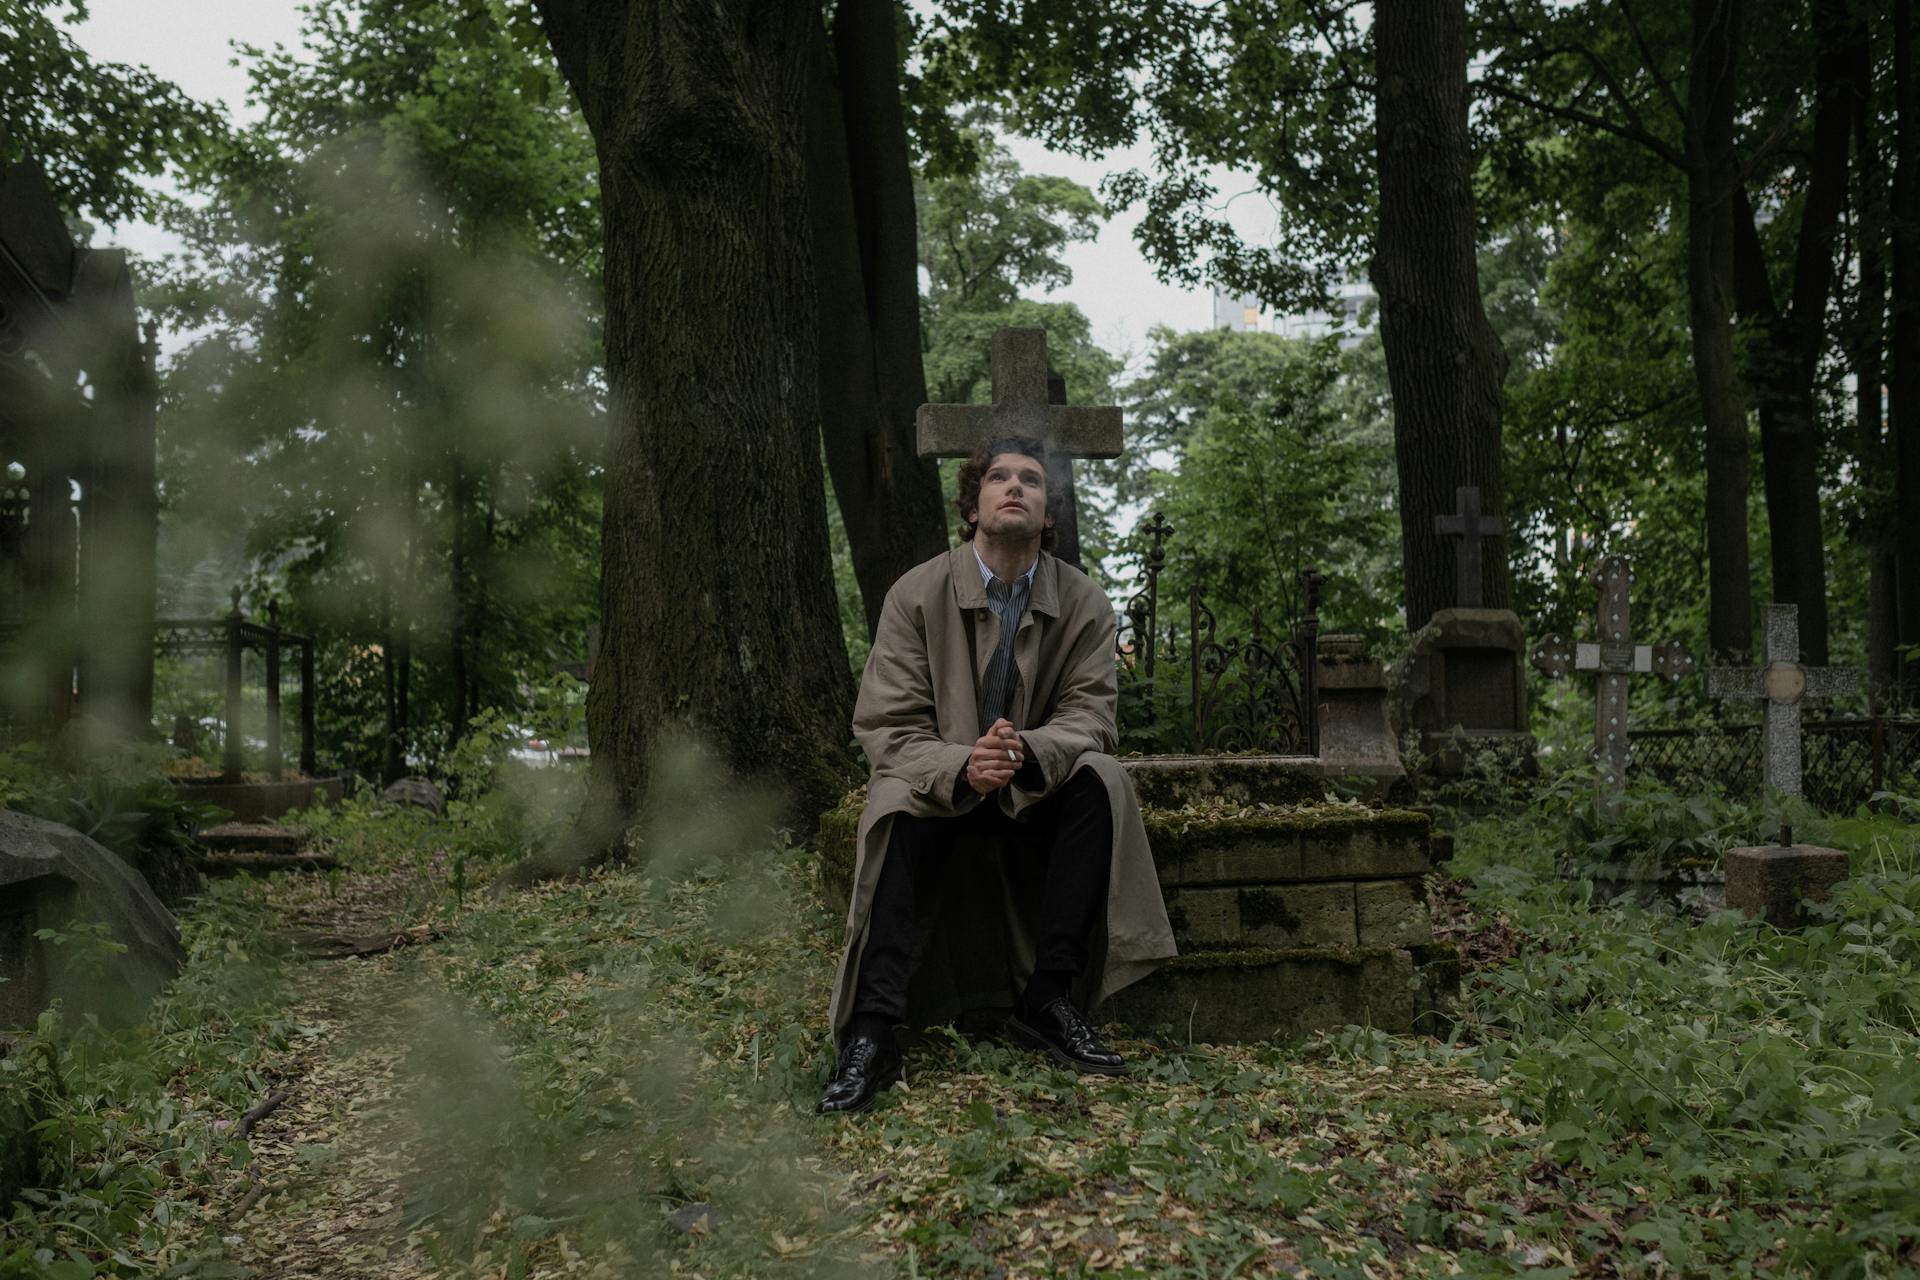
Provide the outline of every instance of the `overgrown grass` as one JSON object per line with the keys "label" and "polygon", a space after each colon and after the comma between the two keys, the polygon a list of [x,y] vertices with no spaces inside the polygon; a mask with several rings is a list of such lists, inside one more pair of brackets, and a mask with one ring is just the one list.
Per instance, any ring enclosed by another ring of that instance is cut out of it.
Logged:
{"label": "overgrown grass", "polygon": [[[88,1264],[142,1276],[195,1261],[203,1275],[272,1249],[290,1228],[278,1197],[342,1223],[389,1177],[405,1209],[377,1227],[419,1275],[536,1275],[1244,1275],[1898,1275],[1920,1271],[1920,1067],[1915,962],[1920,956],[1920,851],[1912,829],[1887,816],[1810,823],[1796,834],[1853,851],[1856,874],[1805,934],[1783,935],[1723,913],[1706,920],[1594,900],[1587,884],[1553,874],[1578,825],[1559,793],[1527,813],[1463,826],[1456,864],[1473,911],[1525,937],[1517,957],[1471,975],[1458,1031],[1446,1042],[1352,1030],[1301,1045],[1213,1047],[1124,1039],[1138,1070],[1131,1080],[1079,1080],[995,1040],[939,1034],[909,1053],[907,1082],[867,1117],[822,1121],[809,1113],[827,1067],[825,1005],[840,929],[816,893],[811,852],[753,839],[725,821],[656,815],[645,830],[646,863],[492,897],[479,873],[556,834],[555,815],[498,793],[441,821],[359,805],[315,823],[347,870],[331,885],[312,877],[220,890],[193,916],[194,965],[147,1029],[115,1039],[93,1029],[49,1030],[64,1085],[57,1178],[0,1233],[23,1275]],[[250,1153],[224,1149],[210,1122],[238,1114],[296,1054],[364,1062],[353,1042],[387,1037],[387,1061],[321,1118],[344,1153],[289,1166],[291,1181],[240,1226],[224,1220]],[[292,967],[261,943],[260,922],[367,895],[375,876],[397,919],[438,919],[446,938],[374,961]],[[1706,825],[1724,836],[1773,815],[1712,812]],[[1651,827],[1680,819],[1650,805]]]}

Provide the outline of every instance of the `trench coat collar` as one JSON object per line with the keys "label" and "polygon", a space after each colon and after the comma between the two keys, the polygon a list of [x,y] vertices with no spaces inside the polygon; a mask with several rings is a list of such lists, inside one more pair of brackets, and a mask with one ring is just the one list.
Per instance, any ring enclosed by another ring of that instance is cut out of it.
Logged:
{"label": "trench coat collar", "polygon": [[[966,610],[987,608],[988,603],[985,588],[979,573],[978,559],[970,540],[964,540],[949,554],[949,573],[957,607]],[[1040,550],[1028,602],[1028,611],[1036,611],[1056,619],[1060,616],[1057,563],[1054,557],[1045,550]]]}

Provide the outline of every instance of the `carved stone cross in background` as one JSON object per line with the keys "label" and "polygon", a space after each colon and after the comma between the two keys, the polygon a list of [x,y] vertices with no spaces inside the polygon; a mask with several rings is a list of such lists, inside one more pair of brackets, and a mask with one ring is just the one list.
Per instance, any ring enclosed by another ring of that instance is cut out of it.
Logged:
{"label": "carved stone cross in background", "polygon": [[1440,535],[1458,537],[1456,569],[1457,580],[1455,605],[1464,608],[1482,608],[1482,560],[1481,541],[1486,537],[1498,535],[1503,532],[1503,523],[1496,517],[1482,515],[1479,504],[1480,494],[1476,486],[1456,488],[1456,514],[1435,516],[1435,529]]}
{"label": "carved stone cross in background", "polygon": [[1628,693],[1632,674],[1654,674],[1673,684],[1692,671],[1696,661],[1678,640],[1668,639],[1655,647],[1631,641],[1630,595],[1633,576],[1625,556],[1608,555],[1602,560],[1593,577],[1600,589],[1599,642],[1574,645],[1555,633],[1547,636],[1532,650],[1531,663],[1550,678],[1560,679],[1575,670],[1599,672],[1595,703],[1594,743],[1589,755],[1600,767],[1605,788],[1616,793],[1623,788],[1628,755]]}
{"label": "carved stone cross in background", "polygon": [[1800,665],[1796,604],[1767,604],[1764,617],[1766,667],[1758,668],[1710,668],[1707,673],[1708,694],[1716,698],[1762,699],[1766,702],[1763,729],[1763,777],[1767,787],[1795,797],[1802,794],[1803,753],[1800,704],[1805,698],[1834,696],[1851,692],[1857,687],[1858,672],[1845,668],[1809,668]]}
{"label": "carved stone cross in background", "polygon": [[1049,403],[1047,343],[1044,330],[1037,328],[1001,328],[993,334],[991,360],[993,396],[992,405],[922,404],[916,416],[917,448],[921,457],[965,457],[994,436],[1013,435],[1039,438],[1063,456],[1110,459],[1122,454],[1122,411],[1116,406],[1080,406]]}

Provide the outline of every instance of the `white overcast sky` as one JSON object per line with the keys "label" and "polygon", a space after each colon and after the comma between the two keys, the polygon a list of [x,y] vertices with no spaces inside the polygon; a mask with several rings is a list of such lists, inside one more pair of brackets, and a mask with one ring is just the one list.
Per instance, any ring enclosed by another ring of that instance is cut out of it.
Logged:
{"label": "white overcast sky", "polygon": [[[75,38],[93,57],[147,66],[199,100],[223,102],[230,113],[245,115],[246,72],[234,64],[234,42],[265,46],[297,43],[300,17],[296,0],[90,0],[88,21],[74,29]],[[1130,212],[1110,219],[1095,242],[1073,246],[1067,254],[1074,281],[1048,298],[1077,303],[1090,318],[1095,339],[1136,368],[1145,352],[1147,330],[1160,323],[1180,330],[1206,328],[1211,318],[1210,292],[1166,285],[1157,281],[1135,245],[1131,232],[1138,216]],[[1061,175],[1096,189],[1106,173],[1145,164],[1145,149],[1092,163],[1056,153],[1023,139],[1009,139],[1016,158],[1030,172]],[[1275,218],[1263,198],[1235,200],[1229,207],[1234,224],[1250,239],[1271,244]],[[129,225],[111,229],[102,238],[144,253],[166,249],[167,237],[151,227]],[[1236,188],[1228,184],[1222,196],[1231,196]]]}

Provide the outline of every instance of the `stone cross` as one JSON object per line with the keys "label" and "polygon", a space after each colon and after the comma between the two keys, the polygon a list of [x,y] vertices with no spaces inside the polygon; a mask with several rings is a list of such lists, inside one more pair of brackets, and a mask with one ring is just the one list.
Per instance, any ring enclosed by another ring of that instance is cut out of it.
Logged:
{"label": "stone cross", "polygon": [[1605,556],[1593,576],[1600,589],[1599,642],[1573,645],[1557,634],[1546,635],[1531,653],[1531,664],[1551,678],[1559,679],[1574,670],[1599,672],[1595,701],[1594,744],[1588,756],[1600,766],[1604,786],[1615,793],[1623,788],[1628,754],[1627,722],[1629,679],[1633,674],[1654,674],[1673,684],[1691,672],[1696,662],[1679,641],[1670,639],[1652,647],[1631,641],[1630,598],[1633,575],[1624,556]]}
{"label": "stone cross", "polygon": [[1813,697],[1830,697],[1851,692],[1857,687],[1858,672],[1845,668],[1811,668],[1800,665],[1796,604],[1768,604],[1765,608],[1765,668],[1711,668],[1707,673],[1708,695],[1719,699],[1762,699],[1766,702],[1763,730],[1763,778],[1767,786],[1785,795],[1802,795],[1801,701]]}
{"label": "stone cross", "polygon": [[1465,608],[1482,607],[1482,557],[1480,544],[1483,538],[1503,533],[1503,523],[1496,517],[1482,515],[1479,504],[1480,494],[1476,486],[1456,488],[1456,514],[1435,516],[1435,529],[1441,536],[1458,537],[1456,572],[1456,605]]}
{"label": "stone cross", "polygon": [[965,457],[994,437],[1014,434],[1047,442],[1053,452],[1066,456],[1105,459],[1119,457],[1122,451],[1122,415],[1119,407],[1049,404],[1047,343],[1043,329],[1002,327],[993,334],[991,360],[993,404],[923,404],[916,416],[917,450],[920,457]]}

